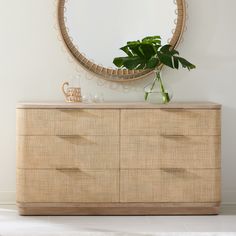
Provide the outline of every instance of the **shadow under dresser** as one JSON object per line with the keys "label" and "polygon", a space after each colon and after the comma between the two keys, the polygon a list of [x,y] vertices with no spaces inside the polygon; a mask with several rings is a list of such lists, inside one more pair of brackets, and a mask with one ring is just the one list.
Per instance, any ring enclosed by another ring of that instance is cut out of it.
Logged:
{"label": "shadow under dresser", "polygon": [[140,215],[205,214],[218,214],[221,198],[221,165],[220,161],[221,135],[221,105],[208,102],[200,103],[173,103],[166,105],[158,105],[143,103],[106,103],[88,104],[80,103],[76,104],[54,103],[31,103],[19,104],[17,108],[17,202],[20,215]]}

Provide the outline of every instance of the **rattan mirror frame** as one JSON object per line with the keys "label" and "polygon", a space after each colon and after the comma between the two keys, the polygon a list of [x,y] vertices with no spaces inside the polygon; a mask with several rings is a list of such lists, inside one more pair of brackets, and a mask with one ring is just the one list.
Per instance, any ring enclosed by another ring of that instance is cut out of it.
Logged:
{"label": "rattan mirror frame", "polygon": [[[154,72],[151,70],[138,70],[116,69],[112,69],[101,66],[96,64],[87,58],[81,53],[79,51],[72,41],[74,41],[70,37],[67,30],[65,19],[65,4],[68,0],[58,0],[58,22],[61,35],[66,47],[73,57],[75,59],[86,69],[94,73],[104,79],[113,81],[122,82],[135,80],[140,79]],[[171,39],[170,44],[175,48],[177,47],[180,41],[184,31],[186,18],[186,7],[185,0],[174,0],[177,6],[177,11],[176,28]]]}

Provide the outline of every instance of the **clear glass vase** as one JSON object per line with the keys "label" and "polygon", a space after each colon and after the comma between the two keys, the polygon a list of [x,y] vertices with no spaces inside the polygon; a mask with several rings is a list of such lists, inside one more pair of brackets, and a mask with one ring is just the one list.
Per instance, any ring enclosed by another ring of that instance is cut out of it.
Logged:
{"label": "clear glass vase", "polygon": [[159,70],[155,70],[155,76],[154,80],[150,83],[144,88],[145,94],[145,100],[151,103],[163,104],[167,104],[168,103],[172,100],[173,96],[173,93],[171,89],[163,83],[161,76],[161,71]]}

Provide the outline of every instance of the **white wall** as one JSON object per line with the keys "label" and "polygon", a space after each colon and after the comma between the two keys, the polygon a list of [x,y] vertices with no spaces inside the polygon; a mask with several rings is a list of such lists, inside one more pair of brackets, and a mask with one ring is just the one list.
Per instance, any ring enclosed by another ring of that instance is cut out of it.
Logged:
{"label": "white wall", "polygon": [[[1,109],[0,124],[0,202],[13,201],[15,189],[15,108],[17,101],[62,101],[63,99],[60,89],[62,81],[71,79],[80,73],[83,77],[82,88],[84,93],[103,93],[106,100],[142,100],[143,94],[142,89],[147,80],[144,80],[126,85],[107,83],[100,87],[102,81],[94,78],[73,62],[63,48],[58,38],[58,33],[55,28],[56,22],[56,0],[0,0],[0,105]],[[234,45],[236,41],[235,14],[236,0],[188,0],[189,7],[188,12],[189,17],[187,30],[184,36],[184,41],[179,48],[181,54],[196,64],[198,68],[190,73],[183,70],[177,71],[166,70],[164,74],[175,93],[175,99],[184,101],[203,100],[210,100],[223,104],[222,153],[223,177],[223,201],[229,203],[236,202],[236,143],[235,139],[236,129],[236,79],[235,75],[236,67],[236,50]]]}

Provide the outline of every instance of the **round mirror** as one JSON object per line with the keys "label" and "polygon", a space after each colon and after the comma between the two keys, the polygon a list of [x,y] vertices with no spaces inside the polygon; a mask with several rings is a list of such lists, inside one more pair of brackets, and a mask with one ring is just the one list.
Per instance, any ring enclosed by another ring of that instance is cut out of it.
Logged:
{"label": "round mirror", "polygon": [[140,78],[150,73],[150,70],[136,70],[116,69],[112,62],[114,58],[123,55],[119,48],[125,45],[127,41],[134,41],[149,36],[160,35],[162,38],[162,44],[170,44],[176,47],[182,35],[185,19],[185,5],[184,0],[146,0],[145,3],[141,0],[121,0],[117,1],[107,0],[59,0],[58,16],[61,33],[67,47],[74,57],[87,69],[107,79],[119,81],[128,81]]}

